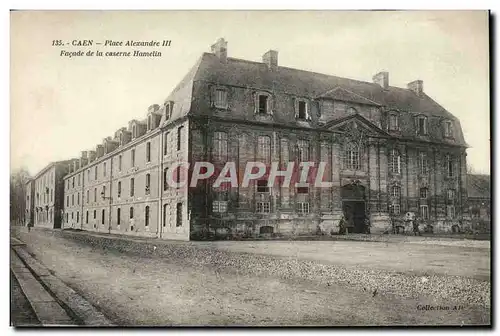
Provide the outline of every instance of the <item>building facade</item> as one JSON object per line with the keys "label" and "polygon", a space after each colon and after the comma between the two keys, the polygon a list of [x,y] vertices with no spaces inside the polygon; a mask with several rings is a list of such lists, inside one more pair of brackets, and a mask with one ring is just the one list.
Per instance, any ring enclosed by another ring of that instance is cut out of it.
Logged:
{"label": "building facade", "polygon": [[35,227],[56,228],[61,228],[62,223],[63,203],[64,192],[63,189],[63,178],[67,172],[67,161],[60,161],[51,163],[34,176],[26,185],[27,191],[27,205],[30,204],[29,208],[27,208],[28,217]]}
{"label": "building facade", "polygon": [[[220,38],[198,61],[162,104],[149,106],[145,119],[132,121],[89,151],[69,163],[64,181],[64,227],[95,231],[188,240],[214,235],[223,237],[254,236],[261,234],[328,234],[338,232],[340,219],[344,217],[351,232],[362,232],[369,221],[371,233],[409,230],[409,224],[405,219],[408,212],[416,214],[422,230],[437,232],[470,226],[467,190],[466,147],[459,120],[424,93],[422,80],[411,81],[406,88],[390,87],[388,72],[377,73],[370,83],[279,66],[277,51],[270,50],[263,55],[261,63],[228,57],[227,42]],[[234,163],[238,185],[221,184],[215,188],[216,175],[191,186],[189,182],[197,162],[211,162],[215,172],[223,172],[228,162]],[[294,163],[292,182],[297,182],[304,169],[298,167],[309,161],[308,185],[267,181],[273,169],[286,170]],[[246,164],[259,161],[265,165],[265,175],[243,186]],[[310,177],[322,171],[321,178],[328,186],[317,187]],[[187,163],[189,170],[175,175],[171,172],[181,162]],[[173,187],[167,183],[169,173],[173,175],[181,186]]]}
{"label": "building facade", "polygon": [[472,225],[472,229],[476,232],[491,232],[491,183],[489,175],[470,174],[467,176],[468,192],[468,198]]}

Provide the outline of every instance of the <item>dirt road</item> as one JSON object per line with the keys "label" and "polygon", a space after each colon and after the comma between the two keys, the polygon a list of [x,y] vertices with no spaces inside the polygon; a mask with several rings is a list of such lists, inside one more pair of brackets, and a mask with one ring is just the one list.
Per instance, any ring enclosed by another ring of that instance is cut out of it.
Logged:
{"label": "dirt road", "polygon": [[[210,265],[184,263],[182,259],[163,258],[155,255],[147,256],[130,253],[122,253],[110,248],[93,247],[74,240],[46,232],[33,231],[19,235],[39,260],[55,273],[58,277],[80,293],[118,325],[179,325],[188,326],[211,325],[350,325],[483,324],[489,324],[489,307],[464,306],[458,310],[452,310],[456,302],[444,302],[427,295],[412,299],[389,293],[378,293],[371,288],[362,288],[333,282],[323,283],[306,280],[301,277],[290,277],[285,279],[265,273],[255,276],[236,268],[215,268]],[[355,247],[364,242],[345,242]],[[279,258],[259,254],[259,258]],[[443,310],[438,307],[447,307],[451,310]]]}

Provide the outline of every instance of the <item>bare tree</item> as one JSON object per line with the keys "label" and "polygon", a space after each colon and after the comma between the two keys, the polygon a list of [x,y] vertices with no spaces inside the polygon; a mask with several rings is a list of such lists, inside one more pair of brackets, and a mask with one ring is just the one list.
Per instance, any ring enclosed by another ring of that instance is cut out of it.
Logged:
{"label": "bare tree", "polygon": [[26,182],[29,180],[30,176],[28,172],[24,167],[15,171],[11,172],[10,179],[10,219],[11,223],[21,224],[24,220],[25,213],[26,207]]}

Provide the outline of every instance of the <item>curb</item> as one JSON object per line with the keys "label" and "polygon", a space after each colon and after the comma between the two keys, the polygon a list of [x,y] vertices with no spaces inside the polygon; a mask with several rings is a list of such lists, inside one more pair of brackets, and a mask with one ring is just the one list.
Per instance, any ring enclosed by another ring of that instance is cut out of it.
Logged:
{"label": "curb", "polygon": [[56,298],[69,308],[69,309],[84,326],[97,326],[102,327],[113,326],[115,325],[84,298],[56,277],[43,265],[34,258],[25,250],[20,246],[11,246],[17,255],[40,283]]}

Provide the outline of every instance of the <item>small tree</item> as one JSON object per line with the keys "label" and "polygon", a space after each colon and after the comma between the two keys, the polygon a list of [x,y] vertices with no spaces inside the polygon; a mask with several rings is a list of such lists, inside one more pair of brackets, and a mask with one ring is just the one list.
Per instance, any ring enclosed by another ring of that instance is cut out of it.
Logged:
{"label": "small tree", "polygon": [[23,223],[26,209],[26,182],[29,180],[30,176],[28,172],[25,168],[21,168],[12,172],[10,176],[10,222],[18,224]]}

